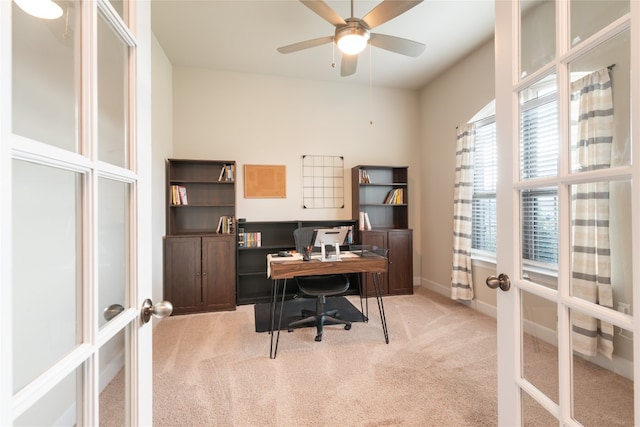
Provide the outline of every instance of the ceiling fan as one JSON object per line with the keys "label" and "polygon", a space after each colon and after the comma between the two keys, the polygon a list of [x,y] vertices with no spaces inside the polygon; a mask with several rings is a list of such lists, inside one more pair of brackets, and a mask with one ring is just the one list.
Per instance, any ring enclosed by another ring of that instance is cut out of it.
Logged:
{"label": "ceiling fan", "polygon": [[290,53],[332,42],[335,42],[342,53],[341,66],[341,76],[349,76],[356,72],[358,54],[369,44],[393,52],[414,57],[418,56],[425,50],[425,45],[415,41],[388,35],[372,33],[372,29],[387,22],[412,8],[424,0],[384,0],[370,11],[362,18],[354,17],[353,0],[351,0],[351,17],[344,19],[322,0],[299,0],[306,6],[322,18],[335,26],[335,35],[323,37],[292,44],[276,49],[283,54]]}

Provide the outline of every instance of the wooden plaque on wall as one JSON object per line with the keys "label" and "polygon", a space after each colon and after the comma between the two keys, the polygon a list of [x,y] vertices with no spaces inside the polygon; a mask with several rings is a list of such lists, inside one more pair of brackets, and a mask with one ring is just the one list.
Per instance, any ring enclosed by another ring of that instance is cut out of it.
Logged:
{"label": "wooden plaque on wall", "polygon": [[244,165],[244,198],[286,198],[286,167],[283,165]]}

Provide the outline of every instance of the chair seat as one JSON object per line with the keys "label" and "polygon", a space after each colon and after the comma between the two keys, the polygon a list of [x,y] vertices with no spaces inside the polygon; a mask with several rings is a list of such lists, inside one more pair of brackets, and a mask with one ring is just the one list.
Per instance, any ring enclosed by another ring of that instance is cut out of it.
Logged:
{"label": "chair seat", "polygon": [[349,287],[349,279],[344,275],[339,274],[335,275],[309,276],[295,278],[301,292],[310,296],[327,296],[341,294],[347,291]]}
{"label": "chair seat", "polygon": [[351,329],[351,322],[339,318],[339,314],[337,310],[332,310],[325,312],[324,308],[326,297],[335,295],[342,294],[348,290],[350,284],[347,276],[339,274],[333,275],[309,276],[296,277],[296,281],[299,289],[303,294],[316,297],[316,311],[314,312],[303,310],[303,318],[289,323],[288,328],[289,332],[298,327],[315,325],[317,330],[315,341],[322,341],[323,327],[326,321],[339,324],[343,324],[345,330]]}

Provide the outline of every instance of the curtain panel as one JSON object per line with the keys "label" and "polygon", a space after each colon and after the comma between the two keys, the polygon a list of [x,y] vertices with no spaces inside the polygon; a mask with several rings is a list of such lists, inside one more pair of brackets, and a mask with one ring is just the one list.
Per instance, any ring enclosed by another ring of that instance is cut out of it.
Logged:
{"label": "curtain panel", "polygon": [[[606,307],[613,307],[611,279],[609,232],[609,182],[593,182],[572,186],[572,295]],[[574,83],[572,87],[572,101],[578,104],[577,111],[577,136],[575,140],[573,164],[577,172],[610,167],[613,136],[613,104],[610,74],[608,68],[593,73]],[[575,351],[588,356],[594,356],[599,353],[611,359],[613,351],[613,325],[572,310],[572,329],[573,347]]]}
{"label": "curtain panel", "polygon": [[474,296],[472,278],[471,256],[472,238],[473,170],[473,165],[475,138],[475,124],[466,124],[457,128],[455,180],[454,187],[453,245],[453,265],[451,279],[451,298],[455,300],[472,300]]}

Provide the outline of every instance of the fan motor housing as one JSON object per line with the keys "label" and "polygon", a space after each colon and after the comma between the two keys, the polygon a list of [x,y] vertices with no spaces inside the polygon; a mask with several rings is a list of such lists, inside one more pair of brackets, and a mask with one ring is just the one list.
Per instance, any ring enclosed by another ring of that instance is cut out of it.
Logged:
{"label": "fan motor housing", "polygon": [[335,43],[338,44],[339,40],[344,37],[350,35],[354,35],[362,37],[368,41],[370,37],[370,30],[366,23],[360,19],[356,18],[345,18],[346,25],[337,26],[335,32]]}

